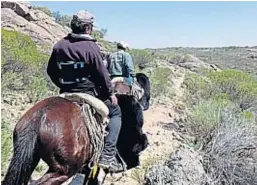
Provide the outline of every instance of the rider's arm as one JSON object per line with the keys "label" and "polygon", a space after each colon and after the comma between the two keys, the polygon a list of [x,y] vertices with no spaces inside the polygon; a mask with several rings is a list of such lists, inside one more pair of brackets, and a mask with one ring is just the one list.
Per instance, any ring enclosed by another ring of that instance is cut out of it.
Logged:
{"label": "rider's arm", "polygon": [[104,93],[104,96],[109,97],[114,94],[113,93],[113,92],[111,84],[111,80],[109,76],[109,74],[105,66],[104,66],[102,57],[99,51],[97,50],[95,51],[93,53],[93,51],[89,53],[90,60],[92,63],[92,65],[94,68],[96,70],[94,75],[95,79],[95,83],[97,83],[102,89],[102,93]]}
{"label": "rider's arm", "polygon": [[126,54],[125,57],[125,61],[129,75],[134,78],[136,76],[135,73],[134,66],[132,58],[129,54]]}
{"label": "rider's arm", "polygon": [[59,76],[58,70],[57,68],[57,64],[55,58],[55,50],[53,50],[48,63],[47,68],[47,73],[50,78],[54,84],[58,87],[60,87]]}

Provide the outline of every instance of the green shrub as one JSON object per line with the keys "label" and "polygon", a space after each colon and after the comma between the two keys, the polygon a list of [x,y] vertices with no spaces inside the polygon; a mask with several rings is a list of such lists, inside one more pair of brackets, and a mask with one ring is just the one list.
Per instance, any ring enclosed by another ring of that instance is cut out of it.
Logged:
{"label": "green shrub", "polygon": [[42,97],[48,90],[46,78],[43,77],[44,71],[44,66],[48,60],[49,56],[40,53],[37,49],[35,42],[28,36],[14,31],[9,31],[2,28],[2,38],[1,36],[2,44],[2,67],[1,71],[2,83],[2,92],[13,90],[18,91],[22,90],[28,92],[28,95],[35,101]]}
{"label": "green shrub", "polygon": [[139,69],[143,69],[147,67],[151,67],[152,66],[154,61],[154,57],[149,53],[145,50],[133,49],[130,51],[130,53],[133,59],[135,66],[139,68]]}
{"label": "green shrub", "polygon": [[257,108],[256,104],[257,102],[257,80],[253,77],[243,72],[235,70],[223,70],[225,71],[213,72],[207,72],[205,77],[198,74],[188,73],[185,77],[184,84],[187,90],[187,100],[193,105],[197,104],[197,102],[208,99],[218,94],[226,94],[229,100],[237,104],[244,110],[246,110],[252,107]]}
{"label": "green shrub", "polygon": [[13,62],[13,61],[22,63],[31,67],[35,67],[37,68],[47,61],[48,57],[47,55],[40,54],[37,49],[35,42],[28,36],[21,33],[15,31],[11,31],[3,29],[1,29],[2,34],[1,39],[2,44],[1,47],[1,51],[4,58],[4,63],[3,65],[7,63],[8,62]]}
{"label": "green shrub", "polygon": [[[243,72],[235,70],[224,70],[219,72],[203,71],[202,75],[190,73],[186,74],[184,84],[186,88],[186,97],[190,112],[187,120],[186,127],[197,139],[197,148],[201,148],[204,155],[204,160],[203,162],[205,170],[214,182],[214,184],[257,184],[257,178],[255,169],[257,165],[257,149],[256,151],[257,141],[256,113],[257,107],[257,80],[253,77]],[[198,147],[200,142],[201,147]]]}
{"label": "green shrub", "polygon": [[194,105],[198,103],[203,100],[210,98],[212,94],[211,84],[209,80],[206,78],[198,74],[194,73],[186,73],[185,78],[183,84],[186,88],[186,100],[190,105]]}
{"label": "green shrub", "polygon": [[49,96],[50,94],[49,87],[47,85],[47,81],[42,77],[34,77],[32,78],[31,79],[30,84],[29,84],[27,92],[29,98],[31,102],[35,102],[43,99]]}
{"label": "green shrub", "polygon": [[212,99],[201,102],[201,103],[194,107],[192,111],[188,117],[188,127],[191,133],[193,133],[197,136],[200,141],[205,143],[209,141],[209,137],[211,136],[213,131],[215,130],[219,123],[221,110],[222,110],[226,107],[233,107],[233,103],[228,100],[226,96],[222,95],[215,97],[212,98]]}
{"label": "green shrub", "polygon": [[172,78],[173,72],[170,68],[165,67],[163,68],[156,68],[153,72],[150,78],[151,84],[151,93],[153,98],[159,97],[159,96],[163,95],[167,96],[167,93],[169,93],[170,81],[171,76]]}
{"label": "green shrub", "polygon": [[71,19],[72,21],[72,16],[68,15],[61,15],[59,11],[55,11],[57,12],[52,12],[52,16],[55,18],[55,22],[63,26],[65,26],[70,27]]}
{"label": "green shrub", "polygon": [[245,110],[251,108],[251,107],[256,106],[257,100],[257,80],[253,77],[243,72],[235,70],[223,70],[225,71],[216,72],[212,72],[208,74],[208,76],[212,82],[213,86],[212,90],[214,94],[221,93],[225,93],[229,95],[230,100],[239,104],[241,108]]}
{"label": "green shrub", "polygon": [[50,9],[48,7],[40,6],[33,6],[32,8],[36,10],[39,10],[43,12],[49,16],[52,17],[52,13]]}
{"label": "green shrub", "polygon": [[1,82],[2,90],[1,88],[2,92],[3,92],[11,90],[23,90],[26,88],[23,85],[23,78],[21,73],[11,72],[7,72],[3,74],[1,74],[2,81]]}
{"label": "green shrub", "polygon": [[43,165],[39,163],[36,167],[35,170],[36,171],[40,173],[41,172],[44,170],[44,166]]}
{"label": "green shrub", "polygon": [[239,114],[245,119],[248,120],[253,120],[255,117],[253,113],[249,111],[244,111]]}
{"label": "green shrub", "polygon": [[7,166],[9,162],[7,161],[11,158],[12,152],[12,134],[9,127],[8,126],[8,125],[2,118],[1,123],[1,172],[3,175],[6,171],[8,166]]}

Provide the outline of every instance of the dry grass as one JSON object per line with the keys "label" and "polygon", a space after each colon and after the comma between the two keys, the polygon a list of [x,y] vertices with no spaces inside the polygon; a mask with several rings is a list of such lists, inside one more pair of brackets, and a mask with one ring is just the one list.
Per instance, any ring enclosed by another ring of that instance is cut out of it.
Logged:
{"label": "dry grass", "polygon": [[252,120],[247,120],[243,118],[236,113],[230,110],[226,110],[221,113],[221,118],[219,124],[216,128],[211,141],[207,146],[206,150],[205,159],[205,168],[212,178],[215,184],[238,185],[252,185],[257,184],[257,173],[256,169],[257,165],[257,124]]}
{"label": "dry grass", "polygon": [[142,162],[142,166],[140,168],[134,169],[132,170],[131,177],[134,181],[136,181],[138,185],[143,185],[145,180],[145,176],[147,172],[148,172],[150,168],[159,162],[164,160],[167,156],[164,156],[160,157],[149,157]]}

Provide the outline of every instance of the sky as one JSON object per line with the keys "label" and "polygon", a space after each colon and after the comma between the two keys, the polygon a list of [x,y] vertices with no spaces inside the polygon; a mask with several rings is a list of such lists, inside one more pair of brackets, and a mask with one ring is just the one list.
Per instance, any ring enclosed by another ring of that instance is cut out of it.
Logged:
{"label": "sky", "polygon": [[99,28],[107,28],[107,32],[106,39],[112,41],[125,41],[133,48],[153,48],[176,47],[211,47],[234,46],[257,46],[257,2],[202,2],[169,1],[155,2],[139,2],[131,1],[124,2],[111,1],[113,2],[87,1],[31,1],[31,5],[37,5],[46,6],[53,11],[60,11],[60,13],[70,15],[82,9],[87,10],[94,15]]}

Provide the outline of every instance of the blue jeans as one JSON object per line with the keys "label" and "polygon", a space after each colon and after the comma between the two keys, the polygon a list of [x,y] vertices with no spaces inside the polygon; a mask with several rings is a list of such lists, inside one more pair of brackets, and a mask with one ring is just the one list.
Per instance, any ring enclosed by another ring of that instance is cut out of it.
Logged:
{"label": "blue jeans", "polygon": [[132,86],[133,82],[133,78],[131,77],[126,78],[128,77],[124,77],[124,84],[131,86]]}
{"label": "blue jeans", "polygon": [[116,150],[117,152],[116,146],[118,139],[121,127],[121,111],[119,105],[113,105],[110,100],[106,100],[105,103],[107,106],[109,110],[109,113],[110,121],[107,127],[108,134],[105,139],[105,143],[101,158],[105,159],[106,160],[110,160],[114,157],[116,156]]}

